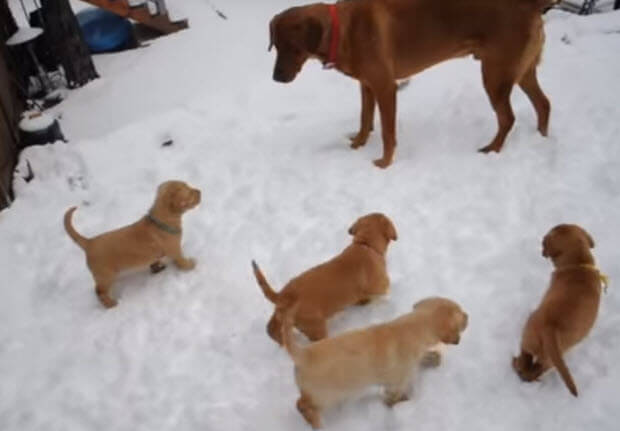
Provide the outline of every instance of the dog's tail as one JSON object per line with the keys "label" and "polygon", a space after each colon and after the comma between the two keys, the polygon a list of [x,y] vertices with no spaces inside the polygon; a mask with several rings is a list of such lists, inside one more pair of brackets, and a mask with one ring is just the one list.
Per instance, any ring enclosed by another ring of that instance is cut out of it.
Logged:
{"label": "dog's tail", "polygon": [[571,394],[577,397],[577,389],[572,377],[564,361],[558,346],[556,331],[551,328],[544,330],[542,335],[543,347],[544,351],[549,355],[551,361],[558,371]]}
{"label": "dog's tail", "polygon": [[298,302],[283,311],[282,322],[282,340],[283,344],[293,361],[296,365],[301,362],[303,350],[294,340],[293,333],[294,320],[299,304]]}
{"label": "dog's tail", "polygon": [[275,304],[278,298],[278,293],[275,292],[271,287],[264,276],[257,264],[253,259],[252,262],[252,266],[254,274],[258,284],[263,292],[266,298],[270,301]]}
{"label": "dog's tail", "polygon": [[84,250],[87,244],[89,240],[78,233],[74,228],[72,224],[72,218],[73,214],[78,207],[70,207],[66,212],[64,216],[64,226],[67,233],[73,240],[75,242]]}

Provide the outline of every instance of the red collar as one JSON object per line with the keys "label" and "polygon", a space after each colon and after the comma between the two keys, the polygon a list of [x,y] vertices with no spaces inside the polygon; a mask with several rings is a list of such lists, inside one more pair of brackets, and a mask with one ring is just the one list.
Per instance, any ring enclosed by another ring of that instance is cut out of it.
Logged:
{"label": "red collar", "polygon": [[337,63],[337,57],[339,44],[340,28],[340,23],[336,4],[329,4],[328,8],[331,19],[331,38],[329,46],[329,50],[327,62],[324,63],[324,68],[329,69],[335,67]]}

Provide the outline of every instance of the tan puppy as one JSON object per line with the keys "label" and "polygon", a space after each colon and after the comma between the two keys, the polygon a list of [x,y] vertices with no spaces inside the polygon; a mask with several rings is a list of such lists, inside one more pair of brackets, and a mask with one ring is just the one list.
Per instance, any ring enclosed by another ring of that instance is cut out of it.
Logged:
{"label": "tan puppy", "polygon": [[490,144],[479,150],[483,152],[499,152],[515,120],[510,101],[512,87],[517,83],[532,102],[538,117],[538,129],[543,136],[547,136],[550,107],[549,101],[539,86],[536,71],[545,39],[541,16],[543,10],[558,0],[357,0],[338,3],[335,7],[322,3],[290,8],[275,16],[270,23],[271,46],[277,47],[277,56],[272,79],[286,83],[293,81],[308,59],[314,58],[359,81],[361,90],[361,113],[360,128],[351,145],[355,149],[365,145],[373,127],[375,106],[378,105],[381,119],[383,146],[383,156],[373,162],[382,169],[392,164],[396,145],[396,81],[420,72],[440,62],[453,58],[470,55],[481,61],[482,82],[497,117],[498,130]]}
{"label": "tan puppy", "polygon": [[396,230],[389,218],[379,212],[360,217],[350,228],[348,232],[353,236],[353,243],[336,257],[305,272],[293,279],[278,293],[273,290],[254,261],[252,263],[256,279],[266,298],[275,304],[276,308],[267,326],[267,332],[275,341],[281,344],[281,317],[284,311],[295,303],[299,303],[295,318],[295,326],[311,340],[318,340],[327,336],[326,320],[332,315],[350,305],[367,303],[374,297],[385,294],[389,289],[389,278],[386,271],[385,255],[389,242],[397,239]]}
{"label": "tan puppy", "polygon": [[566,351],[586,337],[595,322],[600,302],[601,282],[604,278],[596,267],[590,249],[594,247],[594,242],[589,234],[579,226],[563,224],[555,227],[544,237],[542,255],[552,260],[556,269],[552,274],[550,286],[537,309],[530,316],[523,331],[520,356],[513,358],[512,366],[523,381],[533,381],[554,365],[571,393],[577,397],[577,388],[562,356]]}
{"label": "tan puppy", "polygon": [[72,216],[77,207],[70,208],[65,214],[64,223],[67,233],[86,253],[87,264],[95,281],[95,291],[102,304],[108,308],[114,307],[118,302],[109,296],[109,290],[120,272],[128,269],[152,265],[152,269],[155,273],[164,268],[159,259],[170,257],[178,267],[184,270],[192,270],[195,266],[195,260],[184,257],[181,248],[181,217],[183,213],[199,204],[201,197],[200,191],[189,187],[186,183],[179,181],[169,181],[161,184],[158,188],[155,202],[147,215],[131,225],[90,238],[83,237],[72,227]]}
{"label": "tan puppy", "polygon": [[[448,299],[435,297],[422,300],[414,305],[413,311],[389,322],[350,332],[314,343],[302,348],[296,345],[292,336],[293,317],[291,311],[286,315],[283,330],[284,344],[295,364],[295,379],[301,395],[297,402],[298,410],[313,428],[321,428],[321,411],[346,399],[370,385],[382,385],[385,389],[385,403],[389,406],[408,399],[407,392],[417,369],[429,350],[438,343],[458,344],[461,332],[466,328],[468,317],[457,304]],[[433,356],[439,357],[438,352],[432,352]]]}

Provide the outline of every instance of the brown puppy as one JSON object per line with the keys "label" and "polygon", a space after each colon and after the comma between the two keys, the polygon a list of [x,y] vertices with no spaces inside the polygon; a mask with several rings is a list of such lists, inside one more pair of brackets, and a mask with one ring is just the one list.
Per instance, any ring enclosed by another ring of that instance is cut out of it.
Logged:
{"label": "brown puppy", "polygon": [[[283,335],[284,344],[295,364],[295,379],[301,395],[297,402],[298,410],[313,428],[321,428],[321,411],[346,399],[370,385],[382,385],[385,389],[385,403],[389,406],[408,399],[407,392],[417,369],[429,350],[438,343],[458,344],[461,332],[466,328],[468,317],[455,302],[444,298],[428,298],[414,305],[413,311],[389,322],[350,332],[314,343],[302,348],[296,345],[292,336],[293,315],[290,311],[284,318]],[[432,355],[440,357],[436,351]]]}
{"label": "brown puppy", "polygon": [[562,354],[582,340],[588,334],[596,319],[600,301],[601,283],[605,278],[597,269],[590,249],[594,247],[594,242],[589,234],[579,226],[563,224],[555,227],[544,237],[542,255],[552,260],[556,270],[552,273],[551,284],[537,309],[530,316],[523,331],[520,356],[513,358],[512,366],[523,381],[533,381],[554,365],[571,393],[577,397],[577,388],[563,359]]}
{"label": "brown puppy", "polygon": [[164,268],[159,259],[170,257],[178,267],[184,270],[192,270],[195,266],[195,260],[184,257],[181,248],[181,216],[188,210],[195,207],[201,200],[200,190],[190,188],[186,183],[179,181],[169,181],[161,184],[158,188],[155,201],[147,216],[128,226],[90,238],[83,237],[72,227],[72,216],[77,207],[72,207],[65,213],[64,222],[65,228],[70,237],[85,251],[88,266],[96,284],[95,291],[102,304],[108,308],[114,307],[118,302],[109,296],[109,290],[120,272],[124,270],[151,265],[154,273]]}
{"label": "brown puppy", "polygon": [[265,296],[275,304],[276,308],[267,326],[267,331],[271,338],[281,344],[281,317],[286,309],[290,308],[295,303],[299,303],[295,318],[295,326],[311,340],[318,340],[327,336],[326,320],[335,313],[353,304],[366,304],[374,297],[387,293],[389,286],[389,278],[386,271],[385,255],[389,241],[397,239],[397,233],[390,219],[379,213],[373,213],[360,218],[350,227],[349,232],[353,237],[353,243],[336,257],[305,272],[293,279],[278,293],[273,290],[254,261],[252,263],[255,277]]}
{"label": "brown puppy", "polygon": [[360,131],[352,140],[352,149],[364,146],[373,127],[375,104],[379,105],[382,126],[383,156],[373,162],[382,169],[392,164],[396,143],[395,129],[396,119],[396,80],[406,78],[444,60],[471,54],[482,62],[483,83],[497,117],[498,131],[491,143],[479,151],[486,152],[499,152],[515,120],[510,101],[510,95],[513,85],[518,84],[534,105],[538,118],[538,129],[543,136],[547,135],[550,104],[538,84],[536,73],[544,42],[542,10],[557,0],[358,0],[341,2],[334,6],[321,3],[287,9],[273,18],[270,24],[271,44],[277,47],[277,56],[273,76],[274,80],[287,83],[294,79],[307,59],[315,58],[360,82],[362,106]]}

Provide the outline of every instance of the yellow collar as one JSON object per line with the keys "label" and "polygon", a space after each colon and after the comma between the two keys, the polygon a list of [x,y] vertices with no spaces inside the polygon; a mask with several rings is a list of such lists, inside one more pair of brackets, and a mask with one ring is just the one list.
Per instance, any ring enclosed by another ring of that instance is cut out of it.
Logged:
{"label": "yellow collar", "polygon": [[580,264],[578,265],[565,267],[558,269],[561,270],[575,269],[579,268],[588,269],[596,272],[599,277],[604,292],[606,293],[609,285],[609,277],[605,274],[600,271],[594,264]]}

